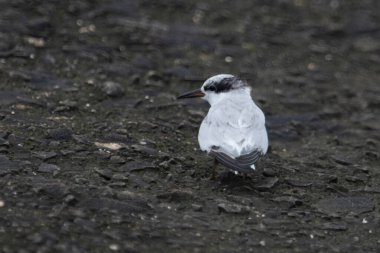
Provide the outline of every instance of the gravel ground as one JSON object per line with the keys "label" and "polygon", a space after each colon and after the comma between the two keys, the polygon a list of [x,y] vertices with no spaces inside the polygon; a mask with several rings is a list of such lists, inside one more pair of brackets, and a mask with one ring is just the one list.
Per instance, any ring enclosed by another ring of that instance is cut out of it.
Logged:
{"label": "gravel ground", "polygon": [[[0,0],[0,252],[259,252],[380,252],[380,165],[379,160],[380,132],[380,2],[375,0],[356,1],[352,0],[211,1],[179,0],[119,0],[115,1],[85,0],[50,1]],[[198,150],[197,130],[209,106],[202,100],[176,101],[176,95],[200,86],[205,79],[217,73],[232,73],[248,80],[253,88],[252,94],[266,115],[270,141],[270,152],[259,165],[256,173],[248,177],[234,175],[220,167],[217,180],[209,180],[213,160]]]}

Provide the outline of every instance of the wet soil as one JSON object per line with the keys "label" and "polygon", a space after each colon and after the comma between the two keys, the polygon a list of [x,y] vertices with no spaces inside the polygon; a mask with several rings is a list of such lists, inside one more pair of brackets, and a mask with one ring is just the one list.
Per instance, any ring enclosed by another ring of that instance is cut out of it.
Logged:
{"label": "wet soil", "polygon": [[[307,1],[299,0],[263,1],[173,1],[119,0],[115,1],[85,0],[50,1],[2,0],[0,8],[0,252],[320,252],[380,252],[380,165],[379,161],[380,131],[379,113],[380,103],[380,2],[375,0],[357,1]],[[252,95],[266,114],[270,140],[270,151],[257,167],[257,172],[248,177],[232,174],[220,167],[217,180],[209,180],[213,160],[198,150],[197,135],[198,127],[209,106],[202,100],[176,101],[176,95],[200,86],[205,78],[218,73],[232,73],[247,79],[253,88]]]}

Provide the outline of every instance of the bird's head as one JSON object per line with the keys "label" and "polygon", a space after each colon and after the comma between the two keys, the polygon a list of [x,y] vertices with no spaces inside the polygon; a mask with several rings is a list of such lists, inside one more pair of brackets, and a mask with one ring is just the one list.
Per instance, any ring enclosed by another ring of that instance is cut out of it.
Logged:
{"label": "bird's head", "polygon": [[191,91],[181,95],[177,99],[200,97],[206,100],[212,105],[217,102],[224,97],[237,91],[248,91],[249,94],[249,89],[246,82],[232,75],[228,74],[220,74],[211,77],[204,82],[201,88]]}

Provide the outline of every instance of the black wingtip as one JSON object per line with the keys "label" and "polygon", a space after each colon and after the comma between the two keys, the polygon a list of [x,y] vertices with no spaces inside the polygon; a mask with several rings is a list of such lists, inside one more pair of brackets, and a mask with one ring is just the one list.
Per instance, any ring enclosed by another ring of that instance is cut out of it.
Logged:
{"label": "black wingtip", "polygon": [[235,158],[237,159],[233,158],[222,152],[211,150],[209,154],[217,159],[221,164],[234,171],[240,172],[242,173],[249,174],[255,172],[255,169],[251,167],[258,159],[258,158],[255,152],[255,159],[238,159],[241,157]]}

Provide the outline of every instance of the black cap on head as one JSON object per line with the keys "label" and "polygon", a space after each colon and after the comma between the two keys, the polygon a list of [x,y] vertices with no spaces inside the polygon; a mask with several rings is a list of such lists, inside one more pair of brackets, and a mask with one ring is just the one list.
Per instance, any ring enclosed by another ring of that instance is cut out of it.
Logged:
{"label": "black cap on head", "polygon": [[230,75],[218,75],[208,79],[205,83],[203,88],[206,91],[216,92],[215,93],[227,92],[231,90],[238,89],[247,86],[246,82],[237,77]]}

